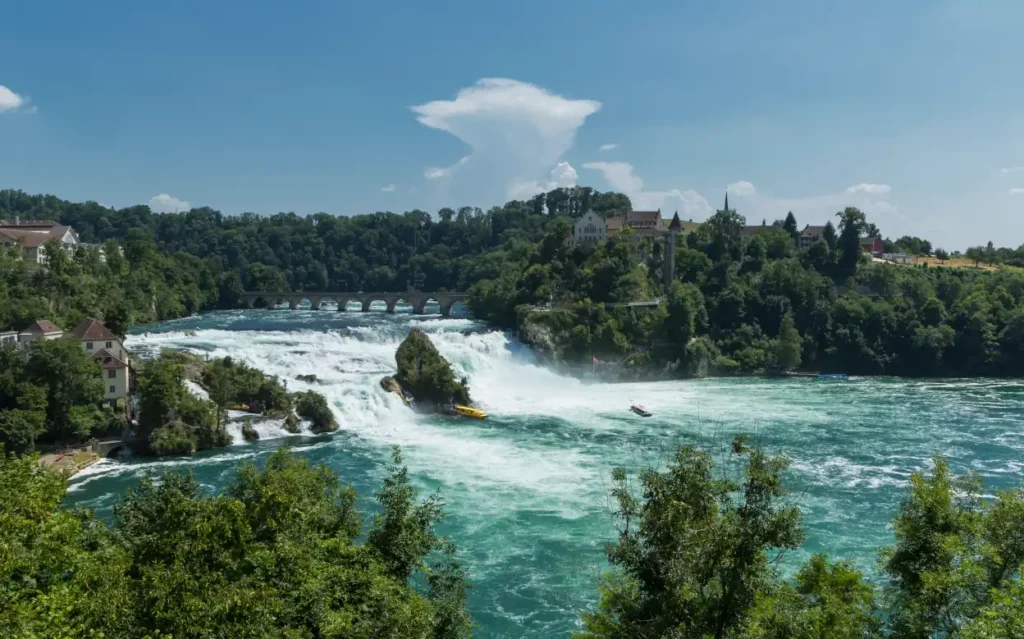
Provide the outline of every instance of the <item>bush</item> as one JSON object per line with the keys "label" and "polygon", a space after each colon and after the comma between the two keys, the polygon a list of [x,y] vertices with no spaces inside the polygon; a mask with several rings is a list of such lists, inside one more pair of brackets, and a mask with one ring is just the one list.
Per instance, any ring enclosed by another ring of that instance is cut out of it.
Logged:
{"label": "bush", "polygon": [[251,420],[246,420],[242,426],[242,434],[243,438],[247,441],[256,441],[260,439],[260,435],[253,426]]}
{"label": "bush", "polygon": [[470,404],[470,399],[465,380],[457,381],[450,365],[440,354],[426,335],[418,329],[413,329],[396,351],[396,362],[398,366],[397,380],[417,401],[438,405],[448,405],[453,403]]}
{"label": "bush", "polygon": [[338,429],[338,425],[330,408],[324,396],[314,391],[295,393],[295,406],[296,412],[299,416],[312,422],[311,431],[316,434],[327,432],[332,432]]}

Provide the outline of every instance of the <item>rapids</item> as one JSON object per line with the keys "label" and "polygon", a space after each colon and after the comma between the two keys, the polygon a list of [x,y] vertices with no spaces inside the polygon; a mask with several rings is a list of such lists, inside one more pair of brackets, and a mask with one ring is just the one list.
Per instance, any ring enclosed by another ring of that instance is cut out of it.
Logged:
{"label": "rapids", "polygon": [[[693,443],[722,448],[734,433],[746,433],[772,451],[791,456],[788,484],[802,510],[808,540],[801,552],[786,556],[787,570],[814,551],[854,559],[862,570],[872,573],[876,548],[891,541],[890,521],[912,471],[927,467],[933,453],[948,457],[955,472],[979,471],[990,490],[1019,483],[1024,449],[1024,386],[1010,381],[859,378],[846,381],[732,379],[626,384],[589,383],[561,376],[537,364],[529,349],[500,332],[481,332],[477,321],[401,314],[254,310],[210,314],[141,328],[128,339],[128,346],[142,355],[171,347],[217,356],[231,356],[284,379],[291,390],[315,389],[325,394],[335,410],[341,430],[331,436],[291,436],[270,419],[255,423],[262,440],[248,445],[235,433],[236,446],[191,457],[149,461],[126,457],[103,461],[72,479],[67,505],[90,507],[107,517],[121,494],[146,474],[174,469],[189,470],[211,491],[221,489],[240,460],[260,460],[281,444],[336,470],[343,481],[359,489],[363,511],[370,513],[391,445],[400,445],[417,484],[425,491],[440,488],[449,512],[441,530],[455,541],[473,582],[469,602],[479,637],[566,637],[576,626],[579,612],[596,601],[597,581],[606,567],[602,547],[614,538],[609,497],[611,467],[662,465],[678,443]],[[394,350],[411,327],[421,327],[469,383],[472,396],[491,416],[486,422],[416,415],[379,387],[380,377],[394,372]],[[655,416],[644,420],[627,411],[632,402],[642,402]],[[315,373],[317,383],[298,382],[296,375]]]}

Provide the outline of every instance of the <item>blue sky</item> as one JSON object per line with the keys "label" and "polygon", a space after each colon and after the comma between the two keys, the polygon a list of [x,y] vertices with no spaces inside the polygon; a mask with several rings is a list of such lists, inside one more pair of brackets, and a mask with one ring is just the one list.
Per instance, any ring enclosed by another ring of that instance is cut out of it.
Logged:
{"label": "blue sky", "polygon": [[795,212],[800,223],[821,223],[847,204],[862,207],[887,235],[916,234],[953,249],[987,241],[1016,246],[1024,242],[1024,4],[1018,0],[699,2],[309,2],[6,2],[0,9],[0,185],[118,206],[150,202],[158,210],[205,204],[229,213],[277,211],[355,213],[468,204],[486,207],[551,186],[577,184],[626,191],[637,204],[702,220],[730,187],[730,202],[753,223]]}

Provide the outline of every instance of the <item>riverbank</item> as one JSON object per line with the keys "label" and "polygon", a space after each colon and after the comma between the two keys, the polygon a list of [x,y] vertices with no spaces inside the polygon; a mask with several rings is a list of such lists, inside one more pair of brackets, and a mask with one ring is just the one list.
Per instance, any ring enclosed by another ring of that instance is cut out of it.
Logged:
{"label": "riverbank", "polygon": [[55,471],[63,474],[69,479],[96,463],[101,459],[97,452],[86,449],[78,449],[60,453],[47,453],[40,456],[38,462],[40,467]]}

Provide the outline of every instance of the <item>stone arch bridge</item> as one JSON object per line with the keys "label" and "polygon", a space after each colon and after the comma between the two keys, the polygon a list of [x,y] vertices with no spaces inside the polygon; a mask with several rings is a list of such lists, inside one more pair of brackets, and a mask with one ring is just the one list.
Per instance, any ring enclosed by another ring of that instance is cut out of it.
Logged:
{"label": "stone arch bridge", "polygon": [[319,310],[324,302],[336,301],[338,311],[345,311],[349,302],[358,302],[363,312],[371,311],[371,304],[376,301],[384,302],[388,313],[394,313],[397,305],[401,300],[411,305],[415,314],[424,314],[426,305],[431,299],[437,303],[443,316],[450,316],[453,305],[468,298],[468,294],[455,292],[446,292],[366,293],[362,292],[348,293],[309,291],[299,292],[264,292],[248,291],[242,293],[241,299],[247,308],[254,308],[258,300],[263,300],[266,307],[271,308],[287,303],[289,309],[296,310],[303,300],[309,300],[312,310]]}

